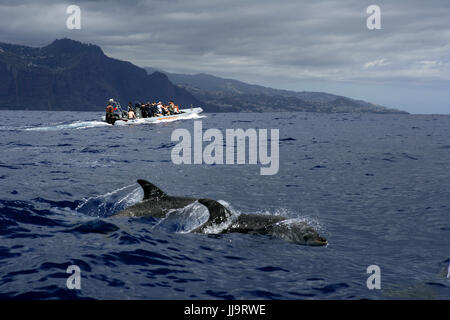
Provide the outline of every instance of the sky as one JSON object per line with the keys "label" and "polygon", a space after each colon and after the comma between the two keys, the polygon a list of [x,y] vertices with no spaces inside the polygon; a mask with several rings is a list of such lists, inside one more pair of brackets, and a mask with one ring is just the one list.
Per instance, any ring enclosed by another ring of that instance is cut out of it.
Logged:
{"label": "sky", "polygon": [[[129,61],[141,67],[151,67],[177,73],[206,73],[275,88],[299,91],[322,91],[364,100],[413,113],[428,114],[450,114],[450,0],[314,0],[281,0],[277,1],[257,0],[150,0],[130,1],[108,0],[59,1],[53,0],[0,0],[0,42],[43,47],[56,39],[67,38],[99,45],[108,56]],[[69,5],[77,5],[80,9],[80,29],[68,29],[66,22],[71,15],[66,12]],[[368,29],[367,20],[371,21],[372,12],[366,13],[370,4],[380,7],[380,29]]]}

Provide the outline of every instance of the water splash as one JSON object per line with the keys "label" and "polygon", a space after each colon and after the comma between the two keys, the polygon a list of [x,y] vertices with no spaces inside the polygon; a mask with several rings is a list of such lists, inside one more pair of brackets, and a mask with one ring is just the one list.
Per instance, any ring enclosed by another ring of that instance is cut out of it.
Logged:
{"label": "water splash", "polygon": [[191,232],[202,225],[208,221],[209,217],[209,212],[207,208],[203,205],[196,201],[183,208],[170,210],[165,218],[158,224],[168,229],[177,233],[187,233]]}
{"label": "water splash", "polygon": [[[160,220],[155,227],[160,226],[176,233],[189,233],[206,223],[210,217],[209,211],[206,206],[196,201],[180,209],[175,209],[169,210],[165,218]],[[206,234],[219,234],[233,223],[240,213],[233,210],[227,202],[219,200],[219,202],[230,210],[231,215],[226,221],[218,225],[213,225],[204,229],[202,232]]]}
{"label": "water splash", "polygon": [[237,210],[231,206],[231,204],[223,200],[219,200],[217,201],[230,211],[230,216],[223,222],[219,224],[209,226],[205,228],[204,228],[202,232],[206,234],[218,234],[222,233],[225,229],[229,228],[237,219],[241,213],[239,210]]}
{"label": "water splash", "polygon": [[[136,188],[134,183],[132,184],[102,195],[91,197],[83,200],[82,202],[75,210],[90,216],[101,217],[106,217],[137,203],[143,199],[143,192],[140,187]],[[130,191],[133,186],[135,188]]]}

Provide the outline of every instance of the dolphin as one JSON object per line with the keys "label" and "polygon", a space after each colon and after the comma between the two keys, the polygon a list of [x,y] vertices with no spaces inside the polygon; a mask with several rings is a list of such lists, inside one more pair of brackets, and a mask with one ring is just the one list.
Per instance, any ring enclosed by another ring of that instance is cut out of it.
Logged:
{"label": "dolphin", "polygon": [[229,233],[233,232],[251,234],[267,235],[279,238],[299,244],[318,246],[322,246],[327,244],[327,240],[319,235],[316,230],[305,222],[294,221],[285,217],[268,215],[252,214],[241,214],[236,217],[225,207],[217,201],[204,198],[198,198],[171,196],[168,195],[156,186],[145,180],[137,180],[137,182],[142,188],[144,192],[144,196],[142,201],[115,214],[115,216],[145,217],[149,216],[157,218],[165,218],[169,212],[174,209],[181,209],[192,203],[197,202],[205,206],[209,212],[209,217],[207,221],[195,229],[190,232],[197,233],[208,233],[208,228],[226,223],[226,227],[220,233]]}

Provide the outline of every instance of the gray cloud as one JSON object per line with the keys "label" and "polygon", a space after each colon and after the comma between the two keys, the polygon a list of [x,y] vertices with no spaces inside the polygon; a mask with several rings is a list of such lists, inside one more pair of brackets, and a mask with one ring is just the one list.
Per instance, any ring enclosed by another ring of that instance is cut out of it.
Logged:
{"label": "gray cloud", "polygon": [[[108,55],[133,62],[141,66],[152,66],[171,71],[192,72],[205,72],[257,82],[280,78],[286,81],[322,80],[327,81],[361,81],[367,83],[390,83],[450,81],[450,7],[447,0],[374,1],[381,7],[382,30],[371,31],[366,28],[366,9],[373,1],[362,0],[332,1],[310,1],[288,0],[283,1],[245,0],[133,1],[104,0],[94,1],[32,1],[21,0],[17,1],[0,1],[0,41],[39,46],[45,45],[57,38],[66,37],[100,45]],[[65,11],[69,4],[78,4],[82,11],[82,30],[67,30],[65,24],[68,16]]]}

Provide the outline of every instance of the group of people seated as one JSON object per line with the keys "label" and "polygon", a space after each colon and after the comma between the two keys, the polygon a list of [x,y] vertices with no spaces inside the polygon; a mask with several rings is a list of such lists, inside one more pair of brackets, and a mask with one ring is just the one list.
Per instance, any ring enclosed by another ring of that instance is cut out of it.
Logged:
{"label": "group of people seated", "polygon": [[171,100],[167,105],[163,104],[160,100],[158,103],[154,102],[152,103],[148,102],[145,104],[135,104],[134,109],[131,102],[128,105],[128,119],[136,119],[136,110],[139,109],[141,114],[143,118],[171,115],[177,114],[181,113],[178,106]]}
{"label": "group of people seated", "polygon": [[129,102],[127,111],[121,109],[117,102],[112,99],[110,99],[106,108],[106,121],[113,123],[117,120],[122,118],[135,119],[138,117],[146,118],[179,114],[181,113],[178,106],[171,100],[167,105],[162,103],[161,101],[152,103],[148,102],[145,104],[136,103],[134,107],[131,102]]}

